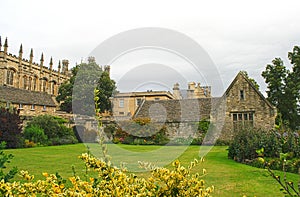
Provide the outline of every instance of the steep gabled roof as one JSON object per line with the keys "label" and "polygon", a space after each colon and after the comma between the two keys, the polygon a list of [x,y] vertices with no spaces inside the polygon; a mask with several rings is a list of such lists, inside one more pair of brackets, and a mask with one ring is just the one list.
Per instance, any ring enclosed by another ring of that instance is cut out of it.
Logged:
{"label": "steep gabled roof", "polygon": [[45,93],[41,92],[37,92],[21,89],[16,88],[7,86],[0,86],[0,101],[5,102],[9,102],[19,104],[40,105],[51,106],[55,107],[56,105],[50,94]]}
{"label": "steep gabled roof", "polygon": [[236,82],[239,76],[240,76],[244,79],[246,80],[246,81],[250,86],[259,96],[269,107],[273,109],[275,108],[263,95],[253,84],[245,75],[241,70],[236,76],[229,86],[225,92],[223,96],[228,96],[228,94]]}

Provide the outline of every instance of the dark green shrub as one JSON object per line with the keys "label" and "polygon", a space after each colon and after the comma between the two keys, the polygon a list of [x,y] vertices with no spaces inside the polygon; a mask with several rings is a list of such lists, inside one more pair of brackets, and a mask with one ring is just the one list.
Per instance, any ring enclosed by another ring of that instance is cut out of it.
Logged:
{"label": "dark green shrub", "polygon": [[33,118],[30,122],[27,123],[27,127],[35,126],[40,128],[43,129],[45,135],[47,136],[49,145],[56,145],[74,143],[78,142],[75,135],[73,130],[72,129],[65,126],[64,123],[67,121],[60,118],[48,115],[40,115],[42,116],[37,116]]}
{"label": "dark green shrub", "polygon": [[191,145],[201,145],[203,141],[203,137],[195,137],[197,138],[193,138],[193,141],[192,139]]}
{"label": "dark green shrub", "polygon": [[44,130],[39,127],[35,125],[29,125],[31,126],[27,126],[24,131],[24,139],[27,140],[28,140],[37,144],[43,145],[47,145],[48,143],[48,137],[45,135]]}
{"label": "dark green shrub", "polygon": [[217,146],[229,146],[231,142],[227,140],[219,139],[217,139],[214,145]]}
{"label": "dark green shrub", "polygon": [[206,134],[208,130],[210,125],[210,121],[206,119],[202,119],[204,120],[200,120],[198,124],[198,130],[201,134],[202,133]]}
{"label": "dark green shrub", "polygon": [[23,146],[23,140],[21,132],[22,132],[22,122],[20,118],[19,113],[15,108],[11,109],[7,109],[3,107],[0,107],[0,142],[6,142],[6,147],[9,148],[18,148]]}
{"label": "dark green shrub", "polygon": [[262,132],[262,131],[254,129],[244,129],[237,132],[234,137],[233,140],[228,149],[228,157],[235,160],[239,162],[243,162],[246,160],[251,160],[256,158],[257,156],[256,150],[261,148],[260,145],[260,139]]}
{"label": "dark green shrub", "polygon": [[[233,139],[233,140],[228,149],[228,157],[235,160],[239,162],[243,162],[256,167],[263,167],[266,163],[270,169],[277,170],[283,170],[283,164],[285,166],[285,170],[289,172],[297,173],[300,166],[299,151],[300,147],[298,133],[289,132],[285,132],[281,134],[277,131],[273,131],[265,132],[260,130],[254,129],[248,129],[237,132]],[[284,159],[280,156],[284,154]],[[265,163],[260,161],[265,160]],[[284,160],[286,160],[285,165]]]}

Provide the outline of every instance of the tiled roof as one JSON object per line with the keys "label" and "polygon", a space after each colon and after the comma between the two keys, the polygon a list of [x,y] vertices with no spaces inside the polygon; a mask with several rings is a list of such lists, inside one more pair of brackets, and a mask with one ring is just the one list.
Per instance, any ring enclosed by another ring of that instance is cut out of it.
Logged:
{"label": "tiled roof", "polygon": [[19,89],[7,86],[0,86],[0,101],[4,102],[8,102],[20,104],[30,104],[52,106],[56,106],[55,102],[49,94],[41,92],[37,92],[21,89]]}
{"label": "tiled roof", "polygon": [[116,98],[129,97],[137,97],[141,96],[139,97],[146,96],[166,96],[172,99],[174,99],[174,97],[171,92],[167,91],[154,91],[150,90],[152,91],[142,92],[130,92],[118,93],[112,96]]}
{"label": "tiled roof", "polygon": [[161,122],[181,122],[200,121],[198,120],[209,118],[211,113],[217,108],[219,101],[220,103],[220,98],[201,98],[199,99],[194,99],[172,100],[146,101],[141,105],[134,116],[136,118],[147,118],[145,117],[151,118],[152,121]]}

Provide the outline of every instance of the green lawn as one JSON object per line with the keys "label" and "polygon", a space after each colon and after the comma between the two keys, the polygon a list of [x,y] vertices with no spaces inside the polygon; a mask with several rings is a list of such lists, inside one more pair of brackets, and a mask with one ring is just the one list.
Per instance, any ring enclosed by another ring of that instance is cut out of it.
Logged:
{"label": "green lawn", "polygon": [[[260,169],[237,163],[231,160],[227,159],[227,154],[226,147],[218,146],[214,147],[203,147],[211,151],[205,157],[205,162],[193,170],[201,172],[203,167],[207,170],[207,174],[204,178],[207,185],[214,185],[215,189],[214,196],[241,196],[245,195],[250,196],[283,196],[279,189],[278,185],[268,174],[265,169]],[[83,178],[85,173],[85,169],[84,165],[78,157],[82,153],[86,152],[87,148],[82,144],[46,147],[7,150],[4,152],[11,153],[15,156],[11,163],[7,167],[16,166],[20,169],[28,170],[32,174],[38,179],[42,178],[41,172],[53,173],[57,172],[61,175],[66,178],[73,175],[72,166],[75,166],[78,175]],[[114,164],[118,164],[122,161],[126,163],[126,166],[133,171],[138,171],[137,164],[137,160],[150,161],[157,165],[163,165],[169,162],[172,158],[176,158],[178,154],[184,152],[178,157],[182,164],[186,166],[193,158],[197,158],[199,154],[199,146],[190,146],[184,151],[184,147],[172,146],[167,146],[163,147],[157,146],[108,145],[108,153],[112,156]],[[99,146],[90,143],[90,151],[97,156],[100,153]],[[295,182],[299,181],[299,175],[287,173],[288,179]],[[147,172],[135,172],[141,176],[147,176]],[[282,173],[277,172],[283,177]]]}

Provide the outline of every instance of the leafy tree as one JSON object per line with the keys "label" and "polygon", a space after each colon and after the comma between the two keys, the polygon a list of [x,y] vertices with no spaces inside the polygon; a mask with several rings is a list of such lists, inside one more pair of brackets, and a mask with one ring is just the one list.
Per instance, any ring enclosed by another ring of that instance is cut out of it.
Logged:
{"label": "leafy tree", "polygon": [[58,95],[55,99],[59,102],[61,102],[60,107],[60,109],[69,113],[72,112],[72,92],[74,83],[78,70],[80,67],[80,65],[76,65],[75,67],[71,69],[72,75],[69,81],[64,82],[59,88]]}
{"label": "leafy tree", "polygon": [[111,80],[108,72],[102,72],[102,73],[98,82],[96,89],[99,90],[98,94],[97,96],[99,97],[98,104],[100,108],[100,112],[111,111],[112,107],[111,105],[110,98],[115,90],[116,89],[115,82],[114,80]]}
{"label": "leafy tree", "polygon": [[281,58],[275,58],[272,62],[272,64],[268,64],[262,74],[268,86],[267,95],[268,93],[268,99],[273,105],[277,107],[279,113],[284,122],[292,129],[296,129],[299,125],[300,119],[300,109],[299,105],[300,97],[300,83],[299,79],[300,73],[300,48],[297,46],[295,46],[292,52],[288,52],[288,57],[292,65],[292,69],[291,71],[286,68]]}
{"label": "leafy tree", "polygon": [[6,142],[7,149],[8,148],[16,148],[22,146],[22,133],[21,135],[22,129],[22,122],[20,118],[19,113],[15,108],[11,109],[7,109],[3,107],[0,107],[0,142]]}
{"label": "leafy tree", "polygon": [[108,111],[111,109],[111,104],[109,99],[112,95],[113,91],[116,89],[114,81],[110,79],[108,72],[103,72],[102,68],[95,62],[94,58],[90,57],[88,63],[82,63],[78,65],[72,69],[72,76],[69,81],[61,85],[59,89],[59,94],[56,99],[61,103],[60,107],[63,111],[86,115],[94,115],[94,90],[95,88],[99,90],[99,104],[101,108],[101,112]]}

